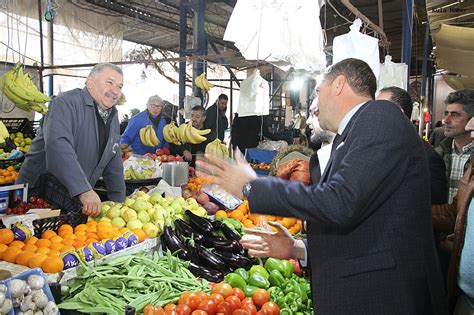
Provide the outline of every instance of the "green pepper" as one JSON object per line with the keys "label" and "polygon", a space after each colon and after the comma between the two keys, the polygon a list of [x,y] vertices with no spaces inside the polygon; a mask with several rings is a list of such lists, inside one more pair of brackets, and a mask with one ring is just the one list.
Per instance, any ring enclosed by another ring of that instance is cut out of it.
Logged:
{"label": "green pepper", "polygon": [[259,288],[268,289],[270,286],[270,284],[268,280],[262,274],[258,273],[254,273],[250,275],[248,283],[249,285],[258,287]]}
{"label": "green pepper", "polygon": [[234,273],[230,273],[225,277],[224,281],[234,287],[242,289],[247,285],[246,281],[238,274]]}
{"label": "green pepper", "polygon": [[259,265],[254,265],[254,267],[253,265],[249,271],[250,275],[250,276],[256,273],[260,274],[267,279],[269,278],[269,274],[265,268],[263,266]]}
{"label": "green pepper", "polygon": [[284,309],[280,309],[280,315],[293,315],[293,311],[292,313],[291,309],[287,308],[282,308]]}
{"label": "green pepper", "polygon": [[244,287],[243,291],[246,297],[252,297],[253,293],[259,288],[254,286],[248,285]]}
{"label": "green pepper", "polygon": [[298,304],[296,303],[291,303],[289,306],[290,310],[294,312],[297,312],[298,310]]}
{"label": "green pepper", "polygon": [[283,289],[285,294],[293,293],[294,289],[294,284],[291,282],[287,282],[284,287]]}
{"label": "green pepper", "polygon": [[308,298],[307,294],[301,286],[302,285],[298,283],[294,283],[294,292],[299,295],[303,303],[307,303],[306,302]]}
{"label": "green pepper", "polygon": [[243,268],[237,268],[234,272],[234,273],[239,275],[247,282],[248,282],[249,276],[247,271]]}
{"label": "green pepper", "polygon": [[270,271],[270,275],[268,279],[270,283],[272,286],[281,287],[285,281],[284,277],[281,274],[278,270],[275,269]]}
{"label": "green pepper", "polygon": [[281,272],[283,272],[281,260],[273,258],[271,258],[271,257],[267,259],[264,265],[265,269],[268,271],[277,270]]}
{"label": "green pepper", "polygon": [[289,278],[293,275],[294,271],[294,267],[292,263],[287,260],[281,260],[282,267],[281,267],[283,270],[284,271],[280,270],[285,278]]}
{"label": "green pepper", "polygon": [[284,296],[284,294],[280,287],[272,286],[267,290],[270,294],[270,298],[272,301],[276,301],[278,298]]}

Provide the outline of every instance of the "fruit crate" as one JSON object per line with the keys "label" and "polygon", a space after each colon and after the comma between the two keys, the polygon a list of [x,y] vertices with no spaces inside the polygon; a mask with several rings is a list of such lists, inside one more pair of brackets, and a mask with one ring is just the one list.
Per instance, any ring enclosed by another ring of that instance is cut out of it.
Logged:
{"label": "fruit crate", "polygon": [[9,166],[13,166],[17,172],[20,168],[24,160],[24,156],[16,159],[12,159],[4,160],[0,159],[0,169],[5,169]]}
{"label": "fruit crate", "polygon": [[52,174],[42,174],[38,180],[37,184],[33,188],[29,190],[29,196],[39,197],[42,198],[56,208],[61,210],[61,215],[55,218],[49,218],[40,223],[42,225],[35,228],[35,232],[41,230],[50,228],[54,230],[54,227],[59,227],[59,225],[67,223],[73,226],[87,222],[87,216],[82,214],[82,206],[78,198],[78,197],[71,198],[68,191],[65,186],[58,181]]}
{"label": "fruit crate", "polygon": [[32,123],[26,118],[1,118],[1,119],[5,125],[9,133],[14,133],[21,132],[26,136],[31,137],[29,138],[34,138],[36,134]]}

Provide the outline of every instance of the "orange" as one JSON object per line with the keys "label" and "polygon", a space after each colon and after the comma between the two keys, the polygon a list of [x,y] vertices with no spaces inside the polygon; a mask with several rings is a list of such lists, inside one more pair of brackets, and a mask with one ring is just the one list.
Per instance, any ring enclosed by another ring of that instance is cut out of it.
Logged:
{"label": "orange", "polygon": [[85,241],[87,239],[86,235],[81,235],[83,236],[78,236],[76,239],[76,241]]}
{"label": "orange", "polygon": [[50,254],[48,253],[52,250],[50,248],[44,247],[40,247],[42,248],[38,248],[36,252],[37,253],[46,254],[44,255]]}
{"label": "orange", "polygon": [[3,253],[3,260],[7,261],[8,262],[15,263],[16,259],[16,258],[22,251],[20,248],[16,247],[10,247],[4,252]]}
{"label": "orange", "polygon": [[119,232],[122,234],[129,231],[129,229],[125,227],[123,227],[119,229]]}
{"label": "orange", "polygon": [[16,256],[16,264],[22,265],[24,266],[28,266],[29,261],[31,258],[31,257],[35,255],[35,253],[31,251],[23,251]]}
{"label": "orange", "polygon": [[87,243],[83,241],[77,241],[72,245],[77,249],[87,246],[88,243]]}
{"label": "orange", "polygon": [[51,241],[48,239],[39,239],[35,244],[36,246],[40,248],[45,247],[47,248],[48,247],[51,245]]}
{"label": "orange", "polygon": [[42,253],[36,253],[35,255],[30,258],[28,265],[31,268],[36,268],[41,267],[42,264],[44,260],[48,257],[46,254]]}
{"label": "orange", "polygon": [[86,230],[87,233],[96,233],[97,231],[97,227],[93,226],[94,227],[88,227]]}
{"label": "orange", "polygon": [[95,242],[97,242],[100,240],[93,238],[89,238],[84,241],[84,242],[88,244]]}
{"label": "orange", "polygon": [[95,227],[97,226],[97,222],[93,220],[89,221],[85,224],[89,227]]}
{"label": "orange", "polygon": [[77,236],[75,234],[68,232],[69,233],[65,234],[62,235],[63,239],[63,240],[68,239],[70,239],[75,240]]}
{"label": "orange", "polygon": [[5,229],[0,229],[0,244],[4,244],[7,245],[14,241],[14,233],[9,229],[7,229],[3,228]]}
{"label": "orange", "polygon": [[59,236],[56,235],[56,236],[51,237],[49,240],[53,243],[61,243],[63,240],[63,238]]}
{"label": "orange", "polygon": [[71,245],[75,243],[76,241],[73,239],[63,239],[62,244],[67,245]]}
{"label": "orange", "polygon": [[144,241],[146,237],[146,236],[145,232],[141,229],[133,229],[132,232],[137,236],[138,240],[140,243]]}
{"label": "orange", "polygon": [[49,273],[56,273],[62,271],[64,267],[63,259],[61,257],[55,256],[48,256],[42,263],[41,267],[44,272]]}
{"label": "orange", "polygon": [[91,232],[87,233],[86,237],[89,238],[96,238],[98,239],[99,237],[97,233],[96,233]]}
{"label": "orange", "polygon": [[51,250],[48,254],[48,256],[58,256],[60,255],[60,251],[55,250]]}
{"label": "orange", "polygon": [[64,234],[64,231],[68,231],[72,233],[73,231],[73,227],[71,225],[67,224],[64,224],[59,227],[58,232],[59,233],[63,232]]}
{"label": "orange", "polygon": [[[109,239],[113,237],[114,233],[115,232],[111,229],[107,228],[103,228],[98,230],[97,235],[101,240],[105,239]],[[87,237],[90,238],[94,238],[92,237]]]}
{"label": "orange", "polygon": [[62,247],[60,252],[73,251],[76,249],[74,246],[70,245],[65,245]]}
{"label": "orange", "polygon": [[7,248],[8,250],[8,246],[4,244],[0,244],[0,252],[4,252]]}
{"label": "orange", "polygon": [[230,215],[230,218],[237,219],[235,220],[241,221],[243,218],[244,217],[244,213],[240,210],[233,210]]}
{"label": "orange", "polygon": [[105,221],[100,221],[97,225],[97,231],[99,231],[104,228],[111,229],[112,227],[112,226],[111,222]]}
{"label": "orange", "polygon": [[46,239],[51,239],[52,237],[58,235],[52,230],[47,230],[42,233],[41,238]]}
{"label": "orange", "polygon": [[249,219],[245,219],[242,223],[245,228],[255,228],[255,226],[253,222],[251,222],[253,221]]}
{"label": "orange", "polygon": [[80,231],[84,231],[86,230],[88,226],[85,224],[79,224],[79,225],[75,227],[74,231],[76,232]]}
{"label": "orange", "polygon": [[86,230],[79,230],[81,231],[77,231],[75,232],[76,238],[76,239],[80,236],[85,236],[87,234]]}
{"label": "orange", "polygon": [[22,249],[25,251],[29,251],[36,252],[36,251],[38,248],[37,246],[33,244],[29,244],[27,243]]}
{"label": "orange", "polygon": [[227,217],[227,212],[224,210],[219,210],[215,213],[215,217],[218,218],[227,218],[228,216]]}
{"label": "orange", "polygon": [[30,237],[26,242],[26,244],[35,244],[38,240],[38,238],[34,236]]}
{"label": "orange", "polygon": [[49,248],[52,250],[60,251],[61,249],[64,245],[65,244],[59,243],[52,243]]}
{"label": "orange", "polygon": [[280,223],[284,226],[284,227],[289,228],[296,224],[297,220],[296,218],[295,218],[286,217],[282,219]]}
{"label": "orange", "polygon": [[25,243],[21,241],[17,240],[13,240],[15,241],[11,242],[9,246],[12,247],[12,246],[17,247],[21,249],[25,246]]}

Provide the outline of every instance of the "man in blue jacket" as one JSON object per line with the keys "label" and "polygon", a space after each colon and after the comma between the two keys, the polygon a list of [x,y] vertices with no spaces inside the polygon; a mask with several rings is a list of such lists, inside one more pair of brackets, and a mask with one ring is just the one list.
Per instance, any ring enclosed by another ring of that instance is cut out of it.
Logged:
{"label": "man in blue jacket", "polygon": [[51,102],[42,127],[40,127],[21,168],[17,183],[28,183],[34,187],[37,183],[40,175],[48,173],[54,176],[68,191],[70,197],[78,197],[83,206],[82,212],[86,215],[100,215],[101,200],[93,188],[100,177],[104,179],[107,189],[108,199],[113,201],[122,202],[125,197],[125,187],[119,142],[119,121],[115,104],[122,94],[123,78],[122,70],[115,65],[108,63],[101,63],[94,66],[86,80],[86,87],[82,89],[76,89],[62,93]]}
{"label": "man in blue jacket", "polygon": [[[163,129],[166,124],[170,123],[170,119],[162,114],[161,113],[163,106],[163,100],[157,95],[153,95],[148,100],[147,105],[147,109],[130,119],[126,129],[121,137],[121,144],[126,144],[131,147],[134,153],[141,155],[148,153],[154,154],[156,150],[165,147],[169,147],[169,143],[166,142],[163,137]],[[153,128],[159,141],[158,145],[153,147],[144,145],[139,136],[140,129],[145,127],[150,124]]]}

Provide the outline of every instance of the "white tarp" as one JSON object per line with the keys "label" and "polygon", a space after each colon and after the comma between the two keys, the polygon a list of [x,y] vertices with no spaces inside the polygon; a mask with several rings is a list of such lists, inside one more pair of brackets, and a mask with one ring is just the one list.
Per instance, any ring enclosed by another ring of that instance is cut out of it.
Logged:
{"label": "white tarp", "polygon": [[233,41],[246,60],[264,60],[279,66],[291,66],[297,69],[302,69],[312,72],[318,72],[324,69],[326,65],[326,57],[324,51],[322,30],[319,19],[319,2],[312,0],[238,0],[228,23],[224,36],[224,40]]}

